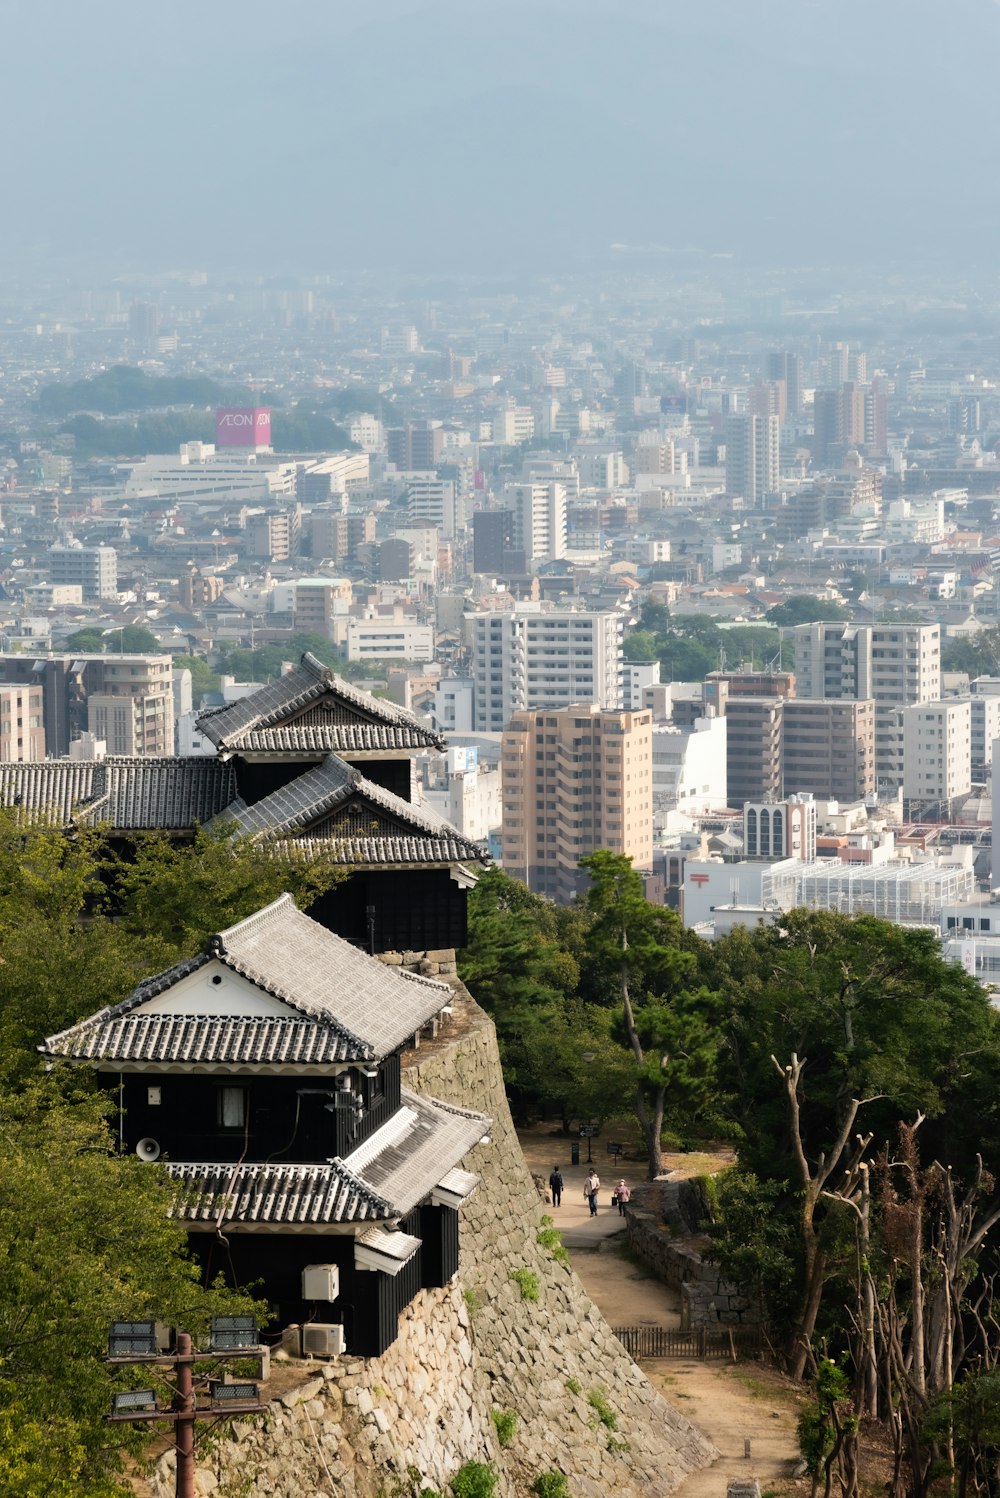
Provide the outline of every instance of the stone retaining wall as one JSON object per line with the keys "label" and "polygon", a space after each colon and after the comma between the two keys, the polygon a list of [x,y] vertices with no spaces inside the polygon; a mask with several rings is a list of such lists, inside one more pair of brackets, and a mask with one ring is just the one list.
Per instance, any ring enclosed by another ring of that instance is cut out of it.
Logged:
{"label": "stone retaining wall", "polygon": [[[399,962],[431,964],[456,987],[455,1011],[446,1033],[404,1056],[403,1085],[492,1115],[491,1144],[476,1147],[463,1163],[483,1177],[479,1191],[462,1210],[460,1277],[444,1290],[421,1292],[401,1318],[398,1339],[382,1358],[304,1365],[302,1385],[271,1404],[266,1417],[236,1424],[197,1473],[199,1494],[253,1493],[256,1498],[401,1498],[425,1485],[444,1494],[456,1472],[467,1460],[494,1461],[500,1473],[498,1498],[525,1496],[538,1473],[555,1468],[566,1474],[572,1498],[667,1498],[686,1473],[714,1459],[712,1445],[659,1396],[619,1344],[571,1270],[536,1241],[543,1210],[520,1151],[507,1107],[493,1026],[445,968],[449,954],[399,954]],[[492,1412],[516,1411],[518,1421],[509,1447],[500,1448]],[[152,1487],[156,1498],[172,1493],[172,1459],[160,1462]]]}
{"label": "stone retaining wall", "polygon": [[[634,1252],[661,1280],[679,1291],[681,1298],[681,1330],[755,1322],[749,1303],[736,1287],[725,1281],[715,1266],[706,1262],[693,1244],[673,1237],[663,1217],[668,1214],[654,1187],[635,1190],[626,1215],[627,1240]],[[676,1191],[676,1183],[668,1183],[667,1189]]]}

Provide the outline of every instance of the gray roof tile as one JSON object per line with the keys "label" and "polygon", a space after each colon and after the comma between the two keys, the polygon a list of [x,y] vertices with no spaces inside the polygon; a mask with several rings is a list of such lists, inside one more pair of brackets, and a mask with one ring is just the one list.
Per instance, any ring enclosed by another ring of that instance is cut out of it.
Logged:
{"label": "gray roof tile", "polygon": [[405,1215],[426,1198],[488,1130],[491,1121],[486,1115],[445,1105],[436,1099],[403,1091],[401,1110],[349,1157],[318,1164],[189,1163],[167,1162],[167,1173],[180,1187],[170,1214],[189,1223],[240,1225],[330,1225],[341,1223],[384,1221]]}
{"label": "gray roof tile", "polygon": [[[392,748],[402,750],[445,747],[439,736],[419,723],[413,715],[353,687],[307,651],[297,667],[267,686],[225,707],[206,711],[198,718],[198,727],[222,752],[311,749],[338,751]],[[304,713],[306,721],[296,726],[294,719]]]}
{"label": "gray roof tile", "polygon": [[[341,1059],[368,1060],[387,1055],[400,1047],[449,1002],[451,991],[445,984],[385,965],[324,928],[297,909],[288,893],[253,915],[210,939],[207,951],[141,983],[125,1001],[101,1011],[68,1030],[48,1038],[41,1049],[46,1054],[104,1059],[93,1032],[102,1030],[107,1044],[116,1047],[126,1042],[119,1022],[208,961],[217,959],[272,996],[288,1004],[293,1012],[325,1027],[333,1036],[326,1044],[343,1048]],[[242,1017],[235,1015],[221,1017],[230,1026]],[[177,1031],[174,1038],[179,1044],[187,1032]]]}
{"label": "gray roof tile", "polygon": [[[364,777],[359,770],[332,754],[320,764],[250,807],[238,799],[219,818],[234,825],[236,831],[253,837],[288,838],[338,814],[345,817],[343,836],[385,845],[377,859],[378,863],[394,862],[392,843],[410,843],[414,855],[405,862],[432,862],[431,852],[440,852],[442,863],[463,859],[482,861],[485,857],[481,849],[427,809],[413,805]],[[338,840],[341,832],[335,826],[324,832],[323,841]],[[369,834],[363,811],[359,824],[358,808],[367,808],[373,825]],[[353,814],[348,822],[345,814],[350,805]]]}
{"label": "gray roof tile", "polygon": [[49,815],[62,825],[74,821],[106,822],[120,831],[188,829],[196,823],[207,823],[232,801],[237,792],[233,765],[210,757],[166,758],[113,757],[99,762],[62,760],[0,765],[0,805],[22,808],[36,815]]}

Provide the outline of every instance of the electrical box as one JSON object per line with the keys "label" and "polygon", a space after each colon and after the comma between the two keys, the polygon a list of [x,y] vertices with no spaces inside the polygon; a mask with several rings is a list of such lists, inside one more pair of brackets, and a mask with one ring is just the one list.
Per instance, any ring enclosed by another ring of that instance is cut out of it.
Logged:
{"label": "electrical box", "polygon": [[344,1327],[338,1324],[305,1323],[302,1327],[302,1357],[332,1357],[342,1355],[345,1349]]}
{"label": "electrical box", "polygon": [[302,1271],[302,1297],[307,1302],[331,1302],[337,1299],[339,1292],[339,1267],[331,1264],[315,1264],[306,1266]]}

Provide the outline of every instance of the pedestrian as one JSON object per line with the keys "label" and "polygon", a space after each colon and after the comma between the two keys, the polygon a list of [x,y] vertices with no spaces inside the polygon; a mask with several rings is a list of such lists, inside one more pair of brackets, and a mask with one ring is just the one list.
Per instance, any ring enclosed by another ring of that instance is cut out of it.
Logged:
{"label": "pedestrian", "polygon": [[564,1185],[564,1181],[558,1164],[554,1165],[548,1181],[551,1195],[552,1205],[556,1207],[561,1206],[561,1197]]}
{"label": "pedestrian", "polygon": [[615,1189],[613,1200],[617,1203],[620,1216],[624,1217],[625,1213],[625,1208],[630,1199],[630,1189],[625,1180],[620,1179]]}
{"label": "pedestrian", "polygon": [[591,1216],[597,1216],[597,1200],[601,1182],[596,1171],[592,1167],[585,1181],[583,1190],[585,1198],[588,1202]]}

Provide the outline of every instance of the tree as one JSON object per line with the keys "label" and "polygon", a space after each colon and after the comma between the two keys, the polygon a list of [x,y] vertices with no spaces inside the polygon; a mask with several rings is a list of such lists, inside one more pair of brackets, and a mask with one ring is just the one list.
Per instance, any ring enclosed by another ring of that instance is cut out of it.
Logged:
{"label": "tree", "polygon": [[467,947],[458,954],[459,975],[496,1025],[505,1081],[519,1120],[524,1120],[529,1099],[538,1095],[540,1079],[550,1074],[541,1062],[543,1050],[551,1067],[553,1042],[559,1050],[565,1034],[563,1005],[567,996],[575,991],[580,977],[577,961],[558,944],[553,907],[497,867],[482,874],[469,901],[469,937]]}
{"label": "tree", "polygon": [[124,1452],[136,1452],[145,1438],[104,1422],[114,1389],[128,1387],[135,1371],[111,1372],[102,1361],[112,1319],[155,1319],[203,1334],[213,1313],[253,1310],[250,1298],[200,1286],[201,1268],[187,1255],[185,1227],[167,1217],[168,1187],[162,1169],[115,1154],[107,1100],[74,1089],[73,1080],[64,1076],[38,1077],[21,1094],[0,1093],[0,1351],[0,1489],[7,1498],[129,1498],[133,1490],[122,1476]]}
{"label": "tree", "polygon": [[252,913],[287,889],[303,908],[345,876],[332,854],[282,859],[248,839],[198,831],[191,846],[174,845],[164,836],[150,835],[137,842],[133,859],[121,859],[108,849],[101,829],[78,829],[70,834],[60,827],[29,823],[15,810],[3,810],[0,815],[0,1078],[18,1084],[38,1070],[36,1047],[43,1038],[124,997],[144,977],[198,951],[209,935]]}
{"label": "tree", "polygon": [[191,656],[179,656],[174,659],[174,669],[178,671],[189,670],[192,678],[192,697],[196,703],[207,693],[218,691],[220,684],[219,674],[211,669],[206,661],[199,657]]}
{"label": "tree", "polygon": [[792,626],[805,623],[842,620],[850,618],[850,611],[843,606],[823,600],[811,595],[796,595],[768,610],[764,618],[779,626]]}
{"label": "tree", "polygon": [[579,860],[592,879],[584,900],[593,917],[586,939],[589,954],[597,970],[616,978],[621,1009],[617,1028],[618,1038],[632,1052],[635,1109],[646,1144],[650,1180],[662,1172],[662,1133],[668,1102],[678,1115],[689,1117],[707,1104],[714,1080],[719,1039],[715,1024],[716,998],[705,989],[688,989],[685,981],[694,975],[696,960],[679,946],[679,922],[673,913],[646,900],[641,879],[626,856],[600,850]]}
{"label": "tree", "polygon": [[965,672],[971,677],[982,675],[1000,675],[1000,625],[979,630],[976,634],[943,642],[941,653],[941,669],[948,672]]}
{"label": "tree", "polygon": [[67,650],[82,653],[100,653],[115,654],[122,653],[159,654],[162,650],[160,642],[150,630],[138,625],[126,625],[108,629],[86,628],[68,636],[64,642]]}
{"label": "tree", "polygon": [[626,661],[633,662],[652,662],[658,658],[658,644],[657,637],[649,631],[637,630],[625,636],[623,651]]}

